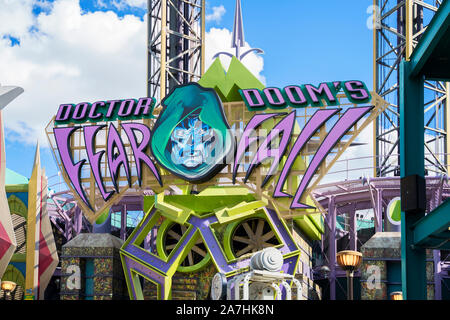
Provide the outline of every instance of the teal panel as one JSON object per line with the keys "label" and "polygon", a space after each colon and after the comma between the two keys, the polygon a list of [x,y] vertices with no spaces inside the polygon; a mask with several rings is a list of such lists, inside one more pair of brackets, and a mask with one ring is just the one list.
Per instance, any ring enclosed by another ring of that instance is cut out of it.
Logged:
{"label": "teal panel", "polygon": [[442,279],[442,284],[441,288],[442,296],[442,300],[450,300],[450,278],[446,278]]}
{"label": "teal panel", "polygon": [[411,71],[411,75],[414,77],[419,77],[423,75],[429,79],[440,80],[448,80],[450,77],[448,70],[448,51],[449,45],[448,38],[450,34],[450,1],[443,1],[438,10],[431,21],[428,25],[418,44],[415,48],[410,58],[412,66]]}
{"label": "teal panel", "polygon": [[[448,228],[450,225],[450,200],[446,200],[444,203],[418,221],[414,226],[414,244],[417,245],[433,248],[437,247],[438,243],[444,244],[448,239],[450,235],[450,232],[448,232]],[[443,238],[438,237],[441,233]]]}
{"label": "teal panel", "polygon": [[[400,170],[401,178],[407,177],[413,175],[424,177],[424,111],[424,79],[420,77],[413,78],[410,76],[412,64],[406,61],[402,61],[400,65],[400,89],[399,93],[400,101],[400,153],[402,156],[400,159]],[[405,300],[426,300],[426,274],[425,249],[415,247],[413,226],[424,215],[424,211],[413,211],[401,212],[401,246],[402,268],[402,286],[403,296]]]}
{"label": "teal panel", "polygon": [[93,300],[94,292],[94,259],[86,259],[85,268],[85,300]]}
{"label": "teal panel", "polygon": [[29,180],[24,176],[23,176],[16,172],[7,168],[6,167],[5,174],[5,184],[8,185],[27,184],[28,184]]}
{"label": "teal panel", "polygon": [[387,261],[387,294],[388,300],[390,297],[390,293],[393,292],[398,291],[402,291],[401,280],[401,262],[399,261]]}

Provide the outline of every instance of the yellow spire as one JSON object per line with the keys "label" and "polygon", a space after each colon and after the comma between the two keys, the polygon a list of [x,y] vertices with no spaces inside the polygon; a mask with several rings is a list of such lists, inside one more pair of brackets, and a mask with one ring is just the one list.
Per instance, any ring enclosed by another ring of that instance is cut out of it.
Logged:
{"label": "yellow spire", "polygon": [[32,174],[29,181],[28,194],[28,208],[27,231],[26,254],[26,268],[25,291],[25,300],[37,300],[39,296],[38,287],[38,283],[39,275],[38,271],[39,267],[39,257],[40,237],[42,210],[43,203],[42,202],[42,172],[40,166],[40,160],[39,141],[37,141],[34,163]]}
{"label": "yellow spire", "polygon": [[35,175],[36,170],[40,170],[41,163],[40,160],[40,147],[39,140],[37,140],[35,155],[34,161],[34,165],[32,171],[32,177],[34,173]]}

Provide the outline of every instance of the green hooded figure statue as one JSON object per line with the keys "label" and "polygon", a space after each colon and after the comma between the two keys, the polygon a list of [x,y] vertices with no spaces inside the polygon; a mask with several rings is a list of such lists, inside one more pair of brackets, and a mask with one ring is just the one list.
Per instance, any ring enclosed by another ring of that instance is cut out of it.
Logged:
{"label": "green hooded figure statue", "polygon": [[163,108],[154,126],[150,143],[152,153],[160,165],[175,175],[193,183],[201,183],[210,179],[224,168],[228,155],[234,146],[234,139],[224,113],[222,103],[214,89],[204,88],[195,82],[175,87],[161,103]]}

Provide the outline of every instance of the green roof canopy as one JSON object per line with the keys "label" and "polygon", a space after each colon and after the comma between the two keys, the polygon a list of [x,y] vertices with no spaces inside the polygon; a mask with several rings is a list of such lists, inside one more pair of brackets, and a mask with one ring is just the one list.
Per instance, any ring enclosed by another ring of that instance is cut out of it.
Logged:
{"label": "green roof canopy", "polygon": [[13,185],[24,184],[28,184],[29,180],[25,177],[14,171],[7,168],[6,167],[5,176],[5,185]]}

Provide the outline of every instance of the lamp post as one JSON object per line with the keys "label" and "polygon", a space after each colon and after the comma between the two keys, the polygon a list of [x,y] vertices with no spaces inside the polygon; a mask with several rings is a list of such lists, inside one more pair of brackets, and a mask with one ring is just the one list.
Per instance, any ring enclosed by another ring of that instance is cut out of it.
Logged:
{"label": "lamp post", "polygon": [[391,298],[391,300],[403,300],[403,298],[402,291],[394,291],[396,292],[391,292],[390,296]]}
{"label": "lamp post", "polygon": [[[327,281],[326,283],[328,283],[328,294],[330,290],[330,281],[328,277],[330,273],[330,268],[328,266],[324,265],[320,267],[319,271],[320,273]],[[323,296],[322,294],[322,298],[323,300]]]}
{"label": "lamp post", "polygon": [[2,281],[1,284],[1,288],[5,293],[5,299],[6,301],[6,297],[11,297],[11,293],[16,287],[16,283],[11,281]]}
{"label": "lamp post", "polygon": [[345,250],[337,253],[336,255],[336,259],[339,266],[346,271],[347,275],[347,300],[353,300],[353,279],[354,271],[358,269],[362,262],[362,255],[360,252],[349,250]]}

